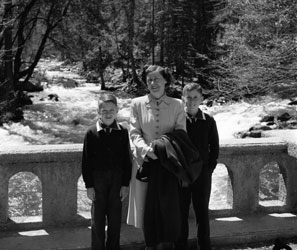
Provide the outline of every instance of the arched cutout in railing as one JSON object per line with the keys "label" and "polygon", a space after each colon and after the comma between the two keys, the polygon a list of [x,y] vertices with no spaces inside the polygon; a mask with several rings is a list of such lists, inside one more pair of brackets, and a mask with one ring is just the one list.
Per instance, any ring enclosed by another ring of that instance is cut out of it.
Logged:
{"label": "arched cutout in railing", "polygon": [[263,167],[260,172],[259,178],[259,205],[266,207],[277,206],[282,206],[286,205],[286,200],[287,192],[283,174],[277,162],[270,162]]}
{"label": "arched cutout in railing", "polygon": [[17,223],[42,222],[42,187],[40,179],[34,174],[30,172],[19,172],[11,177],[9,180],[8,197],[8,214],[11,220]]}
{"label": "arched cutout in railing", "polygon": [[231,181],[231,177],[227,168],[224,164],[220,163],[218,163],[212,175],[212,187],[210,200],[209,207],[211,210],[232,209],[233,207],[233,193]]}
{"label": "arched cutout in railing", "polygon": [[80,176],[78,180],[77,187],[78,192],[77,193],[77,213],[81,216],[87,219],[91,218],[91,206],[92,202],[91,201],[87,196],[87,194],[84,181],[83,180],[82,176]]}

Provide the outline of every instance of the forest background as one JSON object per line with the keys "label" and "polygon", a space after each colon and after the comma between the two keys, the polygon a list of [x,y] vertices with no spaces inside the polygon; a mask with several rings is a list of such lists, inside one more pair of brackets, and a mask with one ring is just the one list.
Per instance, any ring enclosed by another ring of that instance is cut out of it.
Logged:
{"label": "forest background", "polygon": [[105,89],[114,70],[121,69],[121,76],[118,80],[125,85],[125,91],[138,95],[143,94],[143,84],[141,70],[146,64],[158,64],[171,69],[176,80],[169,91],[171,95],[178,96],[183,85],[187,82],[199,82],[205,88],[208,99],[238,100],[273,93],[289,98],[297,91],[296,77],[297,59],[297,2],[293,0],[199,0],[59,0],[1,0],[0,15],[0,125],[8,120],[19,121],[22,117],[22,106],[29,103],[25,90],[29,82],[40,88],[43,76],[34,69],[42,57],[54,57],[80,66],[81,73],[85,75],[89,81],[96,81],[100,83],[101,89]]}

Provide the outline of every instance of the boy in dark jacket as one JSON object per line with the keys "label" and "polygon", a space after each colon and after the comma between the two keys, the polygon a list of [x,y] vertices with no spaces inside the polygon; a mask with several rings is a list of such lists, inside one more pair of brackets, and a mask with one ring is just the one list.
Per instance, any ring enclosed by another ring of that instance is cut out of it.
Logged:
{"label": "boy in dark jacket", "polygon": [[[87,197],[92,200],[92,207],[91,211],[92,217],[91,249],[94,250],[120,250],[120,237],[122,202],[128,194],[128,188],[131,175],[131,169],[132,165],[130,155],[130,147],[128,130],[117,123],[116,118],[118,111],[116,96],[109,94],[103,94],[98,102],[98,110],[99,118],[96,124],[88,129],[85,136],[83,149],[82,162],[82,174],[87,190]],[[105,227],[107,221],[107,239],[105,242]]]}
{"label": "boy in dark jacket", "polygon": [[210,236],[209,217],[208,209],[211,190],[211,176],[216,166],[219,153],[219,138],[216,123],[213,117],[201,111],[199,107],[203,100],[202,89],[200,85],[194,83],[190,83],[185,86],[183,90],[183,100],[187,117],[187,132],[192,142],[198,150],[203,162],[202,170],[196,181],[188,187],[182,188],[180,193],[182,218],[182,231],[180,239],[175,245],[175,250],[184,250],[188,249],[187,242],[189,230],[188,225],[189,207],[192,200],[195,213],[197,228],[197,248],[203,250],[211,250]]}

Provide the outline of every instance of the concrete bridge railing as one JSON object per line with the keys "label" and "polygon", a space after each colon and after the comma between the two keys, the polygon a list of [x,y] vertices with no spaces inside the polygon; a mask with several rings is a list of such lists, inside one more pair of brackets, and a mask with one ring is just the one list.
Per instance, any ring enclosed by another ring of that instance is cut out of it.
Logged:
{"label": "concrete bridge railing", "polygon": [[[62,144],[60,145],[49,145],[27,146],[20,148],[8,148],[0,150],[0,231],[18,228],[25,228],[52,227],[71,225],[76,225],[88,222],[77,214],[77,204],[78,180],[81,175],[81,160],[82,144]],[[212,216],[233,215],[243,215],[251,213],[288,212],[297,212],[297,159],[291,151],[287,143],[270,138],[264,139],[245,140],[234,140],[221,143],[220,155],[219,162],[226,166],[230,179],[230,190],[233,194],[232,208],[228,209],[219,209],[211,212]],[[42,222],[23,223],[17,224],[11,220],[8,215],[8,190],[10,178],[20,172],[31,172],[39,177],[42,187]],[[259,205],[259,177],[261,169],[270,162],[276,162],[283,176],[286,193],[284,205],[280,206],[264,207]],[[127,209],[127,198],[123,206],[123,221],[126,217]]]}

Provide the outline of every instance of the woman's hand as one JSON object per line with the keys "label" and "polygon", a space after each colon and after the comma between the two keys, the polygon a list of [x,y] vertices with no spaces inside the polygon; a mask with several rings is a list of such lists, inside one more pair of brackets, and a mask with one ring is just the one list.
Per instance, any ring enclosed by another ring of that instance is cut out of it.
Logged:
{"label": "woman's hand", "polygon": [[120,192],[120,196],[122,202],[128,195],[129,193],[129,187],[123,186],[122,185]]}
{"label": "woman's hand", "polygon": [[154,152],[155,151],[151,148],[150,148],[147,153],[146,156],[154,160],[156,160],[158,158]]}
{"label": "woman's hand", "polygon": [[87,196],[90,200],[95,201],[95,189],[93,188],[87,188]]}

